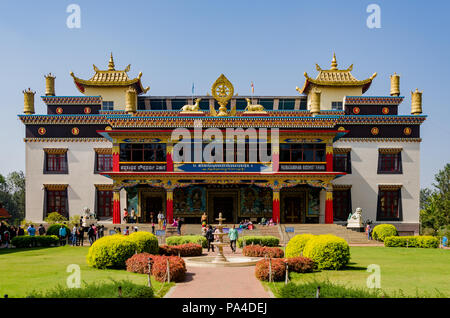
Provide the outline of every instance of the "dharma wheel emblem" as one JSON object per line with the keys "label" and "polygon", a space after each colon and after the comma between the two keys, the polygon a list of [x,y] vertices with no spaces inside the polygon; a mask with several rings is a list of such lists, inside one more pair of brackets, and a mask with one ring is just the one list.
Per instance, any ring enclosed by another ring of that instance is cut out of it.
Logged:
{"label": "dharma wheel emblem", "polygon": [[39,135],[45,135],[46,131],[47,130],[43,127],[40,127],[38,130]]}
{"label": "dharma wheel emblem", "polygon": [[227,111],[226,106],[231,98],[233,97],[234,93],[234,88],[231,82],[230,82],[222,73],[214,83],[211,88],[212,96],[216,99],[220,106],[219,108],[219,112],[215,114],[215,109],[212,115],[219,116],[227,116]]}
{"label": "dharma wheel emblem", "polygon": [[353,110],[354,115],[355,114],[359,114],[360,112],[360,108],[358,107],[354,107]]}
{"label": "dharma wheel emblem", "polygon": [[387,107],[383,107],[382,110],[383,115],[384,114],[388,114],[389,112],[389,108]]}
{"label": "dharma wheel emblem", "polygon": [[56,108],[56,113],[58,114],[62,114],[63,113],[63,109],[61,107],[57,107],[59,108]]}
{"label": "dharma wheel emblem", "polygon": [[90,114],[91,112],[91,108],[89,107],[85,107],[84,110],[85,115],[86,114]]}
{"label": "dharma wheel emblem", "polygon": [[374,126],[371,130],[371,134],[374,135],[378,135],[379,133],[379,128],[375,127]]}
{"label": "dharma wheel emblem", "polygon": [[412,131],[413,130],[409,127],[405,127],[403,131],[405,135],[411,135]]}

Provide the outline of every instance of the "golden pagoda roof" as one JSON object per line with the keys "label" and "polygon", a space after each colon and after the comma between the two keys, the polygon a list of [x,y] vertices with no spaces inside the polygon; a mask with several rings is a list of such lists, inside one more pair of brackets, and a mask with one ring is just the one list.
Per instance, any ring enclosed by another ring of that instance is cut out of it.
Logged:
{"label": "golden pagoda roof", "polygon": [[363,94],[370,86],[372,80],[376,77],[377,73],[375,73],[369,78],[361,81],[356,79],[351,73],[353,68],[353,64],[348,67],[347,69],[343,70],[338,69],[335,54],[333,54],[333,58],[331,63],[331,67],[328,71],[323,69],[316,63],[316,68],[319,73],[315,79],[309,77],[305,71],[304,75],[306,77],[305,82],[302,88],[296,87],[296,90],[300,93],[307,93],[311,87],[310,88],[310,84],[313,84],[317,86],[336,86],[355,87],[362,86],[363,90]]}
{"label": "golden pagoda roof", "polygon": [[136,78],[132,79],[129,78],[127,72],[129,72],[131,64],[129,65],[123,70],[116,70],[112,54],[112,52],[110,58],[108,65],[108,70],[100,70],[94,64],[93,66],[95,73],[89,80],[84,80],[75,76],[73,72],[70,72],[71,77],[72,76],[77,87],[81,93],[84,93],[85,87],[113,87],[134,86],[138,94],[146,93],[149,89],[149,87],[143,88],[141,81],[142,72],[140,72]]}

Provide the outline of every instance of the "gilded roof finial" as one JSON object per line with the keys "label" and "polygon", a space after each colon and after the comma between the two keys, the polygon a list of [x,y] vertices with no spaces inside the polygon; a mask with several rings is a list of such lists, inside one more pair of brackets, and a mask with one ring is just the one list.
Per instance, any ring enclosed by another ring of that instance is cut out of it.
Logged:
{"label": "gilded roof finial", "polygon": [[112,51],[111,53],[110,58],[108,66],[108,70],[110,71],[114,71],[115,69],[115,67],[113,58]]}
{"label": "gilded roof finial", "polygon": [[337,70],[337,63],[335,53],[333,53],[333,58],[331,64],[331,70]]}

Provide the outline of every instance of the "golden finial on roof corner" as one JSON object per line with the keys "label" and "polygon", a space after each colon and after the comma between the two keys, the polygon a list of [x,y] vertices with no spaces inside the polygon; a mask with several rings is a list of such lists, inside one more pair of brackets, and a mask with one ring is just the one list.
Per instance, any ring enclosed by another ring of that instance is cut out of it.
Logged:
{"label": "golden finial on roof corner", "polygon": [[333,53],[333,58],[331,64],[331,70],[337,70],[337,64],[338,66],[336,59],[335,53]]}
{"label": "golden finial on roof corner", "polygon": [[110,59],[108,65],[108,70],[110,71],[114,71],[115,69],[115,67],[112,53],[111,51]]}

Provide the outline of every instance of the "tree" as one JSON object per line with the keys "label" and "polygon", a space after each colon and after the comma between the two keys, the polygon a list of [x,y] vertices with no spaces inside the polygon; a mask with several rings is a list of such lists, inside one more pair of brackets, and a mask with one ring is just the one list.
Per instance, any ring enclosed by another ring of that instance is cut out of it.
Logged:
{"label": "tree", "polygon": [[25,213],[25,177],[23,171],[19,171],[10,173],[6,178],[0,174],[0,202],[2,202],[5,209],[9,212],[12,217],[12,221],[24,219]]}
{"label": "tree", "polygon": [[433,183],[434,189],[422,189],[420,195],[420,205],[421,209],[420,214],[420,220],[422,229],[429,228],[438,231],[450,226],[450,190],[449,192],[450,184],[450,164],[446,164],[446,166],[435,175],[435,183]]}

